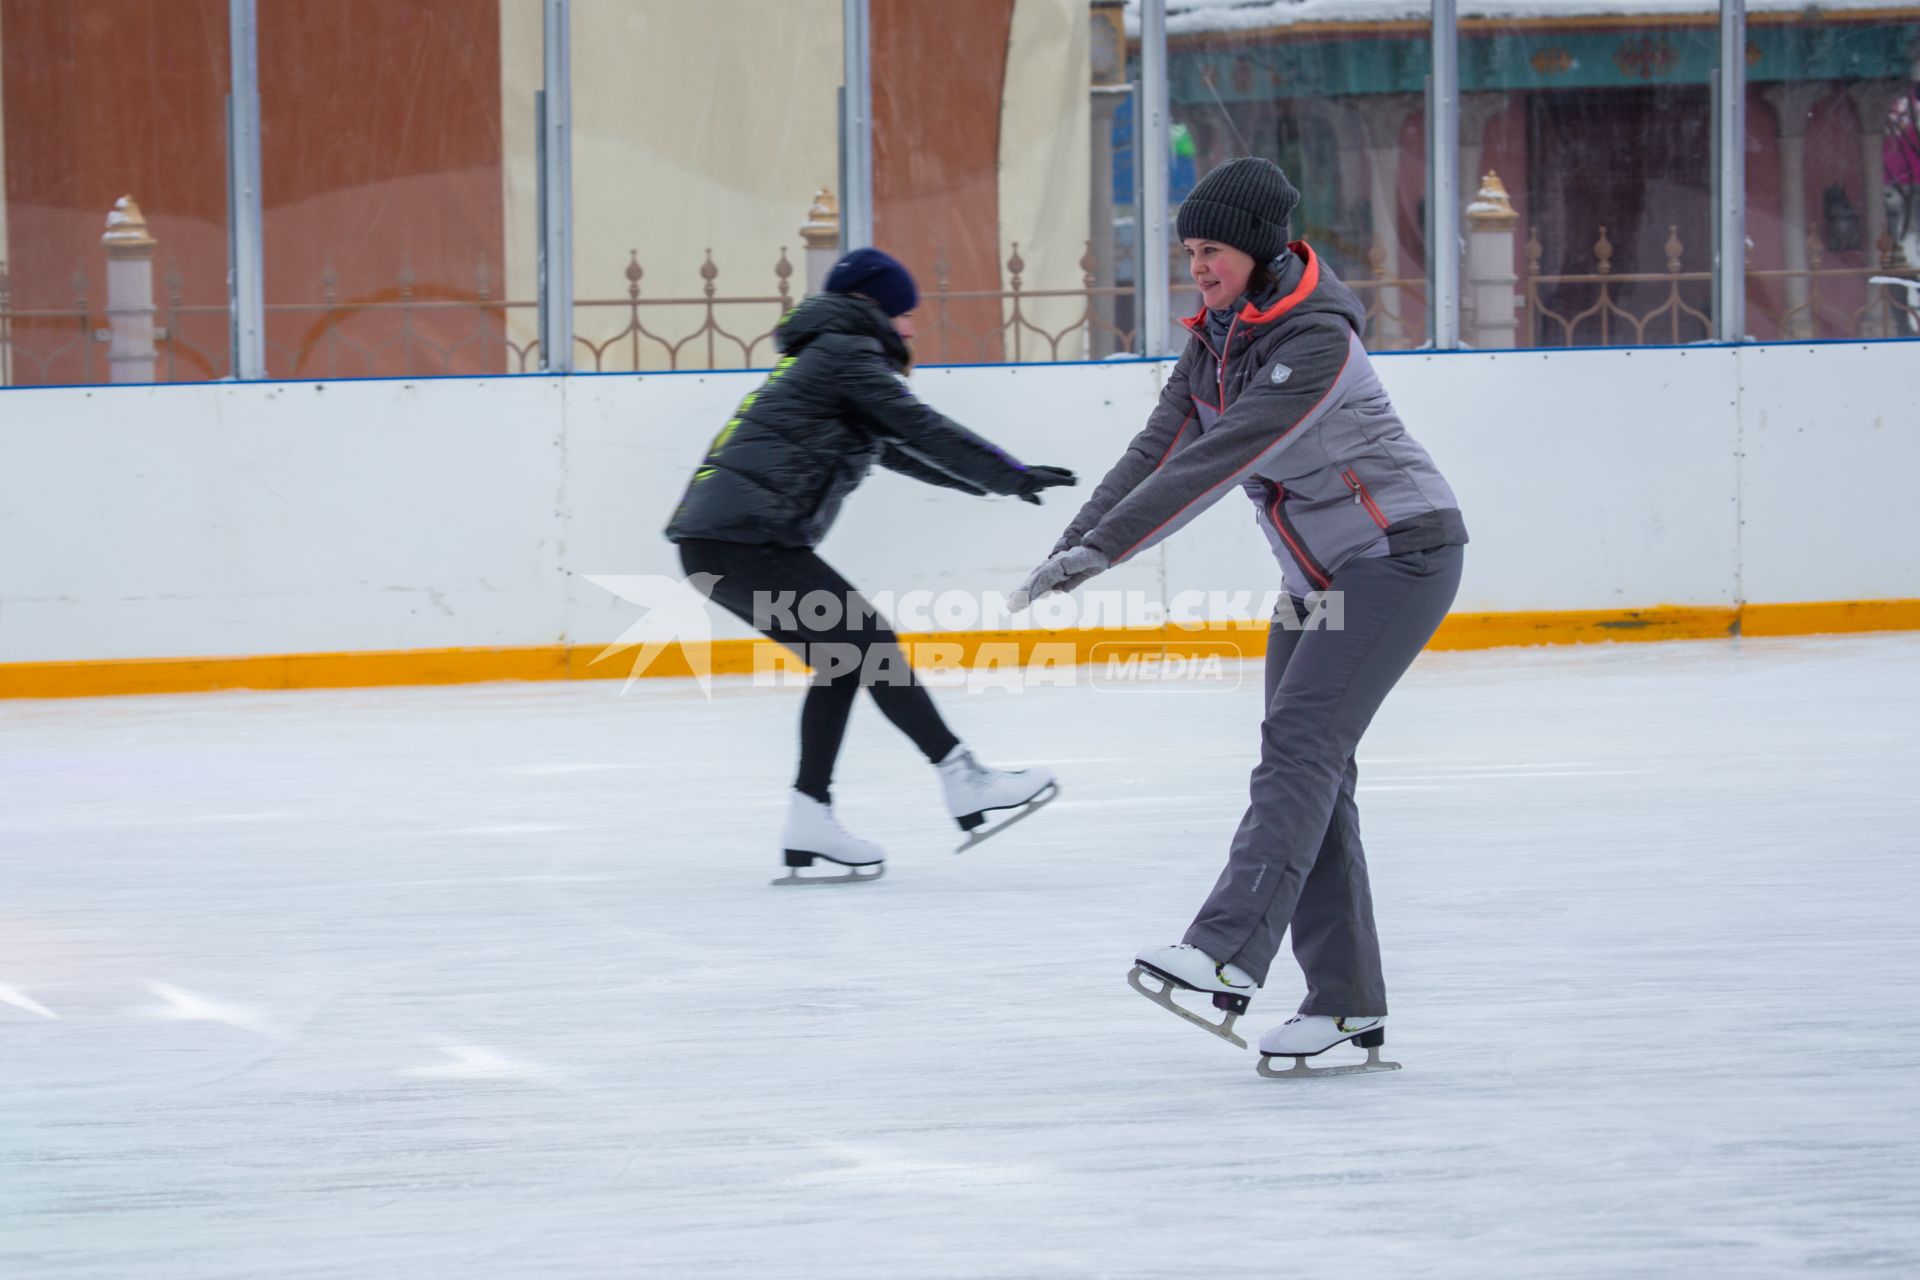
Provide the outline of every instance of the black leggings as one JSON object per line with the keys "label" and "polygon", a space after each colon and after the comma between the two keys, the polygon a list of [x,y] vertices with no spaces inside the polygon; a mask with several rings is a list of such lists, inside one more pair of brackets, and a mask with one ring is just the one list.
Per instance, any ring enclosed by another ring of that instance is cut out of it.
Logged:
{"label": "black leggings", "polygon": [[[685,572],[719,574],[710,598],[756,629],[794,651],[816,671],[802,710],[800,763],[794,789],[829,804],[832,774],[858,689],[865,683],[882,713],[934,763],[943,759],[959,744],[938,713],[924,686],[914,678],[890,626],[858,591],[811,550],[691,539],[678,544]],[[823,662],[818,650],[810,660],[806,646],[835,645],[837,661]],[[815,592],[816,603],[833,607],[811,610],[802,605]],[[862,672],[884,672],[884,677],[862,681]]]}

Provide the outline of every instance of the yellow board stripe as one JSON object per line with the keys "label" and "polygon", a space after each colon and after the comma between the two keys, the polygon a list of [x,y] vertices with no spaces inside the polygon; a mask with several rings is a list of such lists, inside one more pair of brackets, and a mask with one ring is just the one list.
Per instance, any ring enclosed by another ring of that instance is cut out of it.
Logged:
{"label": "yellow board stripe", "polygon": [[[37,698],[211,691],[223,689],[295,689],[458,684],[490,681],[625,678],[631,671],[633,651],[596,661],[605,646],[588,645],[318,653],[244,657],[104,660],[0,664],[0,698]],[[1754,605],[1722,608],[1658,607],[1637,610],[1459,614],[1448,617],[1428,648],[1453,651],[1528,645],[1920,630],[1920,599]],[[1058,658],[1081,663],[1129,653],[1257,658],[1265,654],[1265,626],[1229,624],[1198,628],[1110,629],[902,634],[916,661],[956,667]],[[713,675],[737,675],[781,665],[785,652],[766,640],[724,639],[710,643],[708,654]],[[686,676],[694,672],[686,654],[676,646],[656,656],[647,676]]]}

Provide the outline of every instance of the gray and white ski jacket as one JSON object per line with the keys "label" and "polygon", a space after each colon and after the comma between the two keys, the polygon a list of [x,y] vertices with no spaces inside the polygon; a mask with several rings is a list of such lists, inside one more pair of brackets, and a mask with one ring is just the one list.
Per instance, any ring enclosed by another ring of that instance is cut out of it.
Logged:
{"label": "gray and white ski jacket", "polygon": [[1054,550],[1085,544],[1121,564],[1175,532],[1236,485],[1257,505],[1256,518],[1282,567],[1285,587],[1295,596],[1326,589],[1349,561],[1466,543],[1467,533],[1453,493],[1427,452],[1405,431],[1359,338],[1365,315],[1359,300],[1303,242],[1295,242],[1279,287],[1280,298],[1262,311],[1247,303],[1235,316],[1219,349],[1208,336],[1205,310],[1184,322],[1193,333],[1148,421],[1066,530]]}

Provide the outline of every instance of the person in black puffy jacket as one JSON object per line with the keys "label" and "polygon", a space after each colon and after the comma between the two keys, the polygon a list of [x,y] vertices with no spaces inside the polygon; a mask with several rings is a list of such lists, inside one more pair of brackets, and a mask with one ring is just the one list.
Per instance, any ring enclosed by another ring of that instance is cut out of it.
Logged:
{"label": "person in black puffy jacket", "polygon": [[885,854],[842,828],[832,810],[832,773],[855,696],[865,685],[884,714],[937,766],[951,813],[964,830],[975,830],[990,810],[1023,809],[1051,797],[1055,781],[1046,769],[996,770],[981,766],[951,732],[907,663],[886,620],[812,549],[827,533],[843,502],[876,463],[926,482],[971,493],[1016,496],[1038,505],[1042,489],[1077,483],[1071,471],[1021,462],[918,400],[905,385],[918,291],[905,267],[878,250],[863,247],[836,263],[821,293],[808,298],[785,316],[774,334],[780,361],[717,434],[666,529],[688,574],[716,575],[710,597],[751,626],[795,651],[815,672],[802,712],[800,762],[785,833],[786,882],[805,882],[796,872],[819,858],[849,868],[835,880],[877,879]]}

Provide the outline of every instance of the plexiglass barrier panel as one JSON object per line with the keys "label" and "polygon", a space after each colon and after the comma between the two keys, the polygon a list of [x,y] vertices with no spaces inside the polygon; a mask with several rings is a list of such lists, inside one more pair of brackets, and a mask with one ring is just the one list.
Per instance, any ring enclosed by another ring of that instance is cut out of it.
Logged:
{"label": "plexiglass barrier panel", "polygon": [[687,370],[763,367],[774,362],[773,332],[781,316],[816,283],[837,255],[839,184],[837,103],[842,59],[840,0],[704,0],[700,3],[576,3],[572,10],[574,368],[584,371]]}
{"label": "plexiglass barrier panel", "polygon": [[[1114,87],[1122,80],[1115,9],[1078,0],[971,0],[965,4],[928,4],[920,0],[872,0],[875,241],[907,264],[923,290],[915,356],[925,363],[1080,360],[1131,350],[1134,339],[1116,305],[1113,183],[1110,171],[1095,182],[1096,169],[1112,170]],[[1095,56],[1100,59],[1102,135],[1093,136]]]}
{"label": "plexiglass barrier panel", "polygon": [[1463,200],[1462,338],[1468,346],[1487,348],[1681,344],[1712,340],[1713,75],[1718,63],[1718,9],[1711,3],[1627,7],[1601,0],[1572,0],[1556,6],[1493,3],[1471,7],[1490,16],[1461,19],[1460,189]]}
{"label": "plexiglass barrier panel", "polygon": [[227,258],[225,99],[229,77],[227,0],[168,0],[166,4],[115,0],[0,0],[0,386],[204,380],[225,376],[230,369]]}
{"label": "plexiglass barrier panel", "polygon": [[1746,266],[1748,331],[1759,340],[1920,337],[1920,15],[1912,5],[1801,7],[1786,13],[1758,12],[1749,15],[1747,126],[1748,257]]}
{"label": "plexiglass barrier panel", "polygon": [[503,7],[498,0],[258,0],[261,99],[267,373],[276,379],[500,373],[527,368],[529,352],[508,340],[509,309],[534,310],[534,296],[506,297],[505,137],[509,117],[533,110],[527,91],[511,92],[503,76]]}
{"label": "plexiglass barrier panel", "polygon": [[[1199,306],[1176,238],[1178,205],[1199,178],[1228,157],[1251,155],[1276,160],[1302,194],[1291,231],[1358,294],[1368,313],[1364,340],[1375,351],[1419,347],[1427,335],[1425,86],[1431,63],[1430,25],[1424,4],[1343,6],[1322,3],[1247,5],[1218,0],[1168,0],[1169,101],[1173,125],[1170,205],[1176,225],[1163,264],[1154,264],[1171,281],[1174,317],[1190,314]],[[1176,330],[1175,350],[1185,343],[1185,330]]]}

